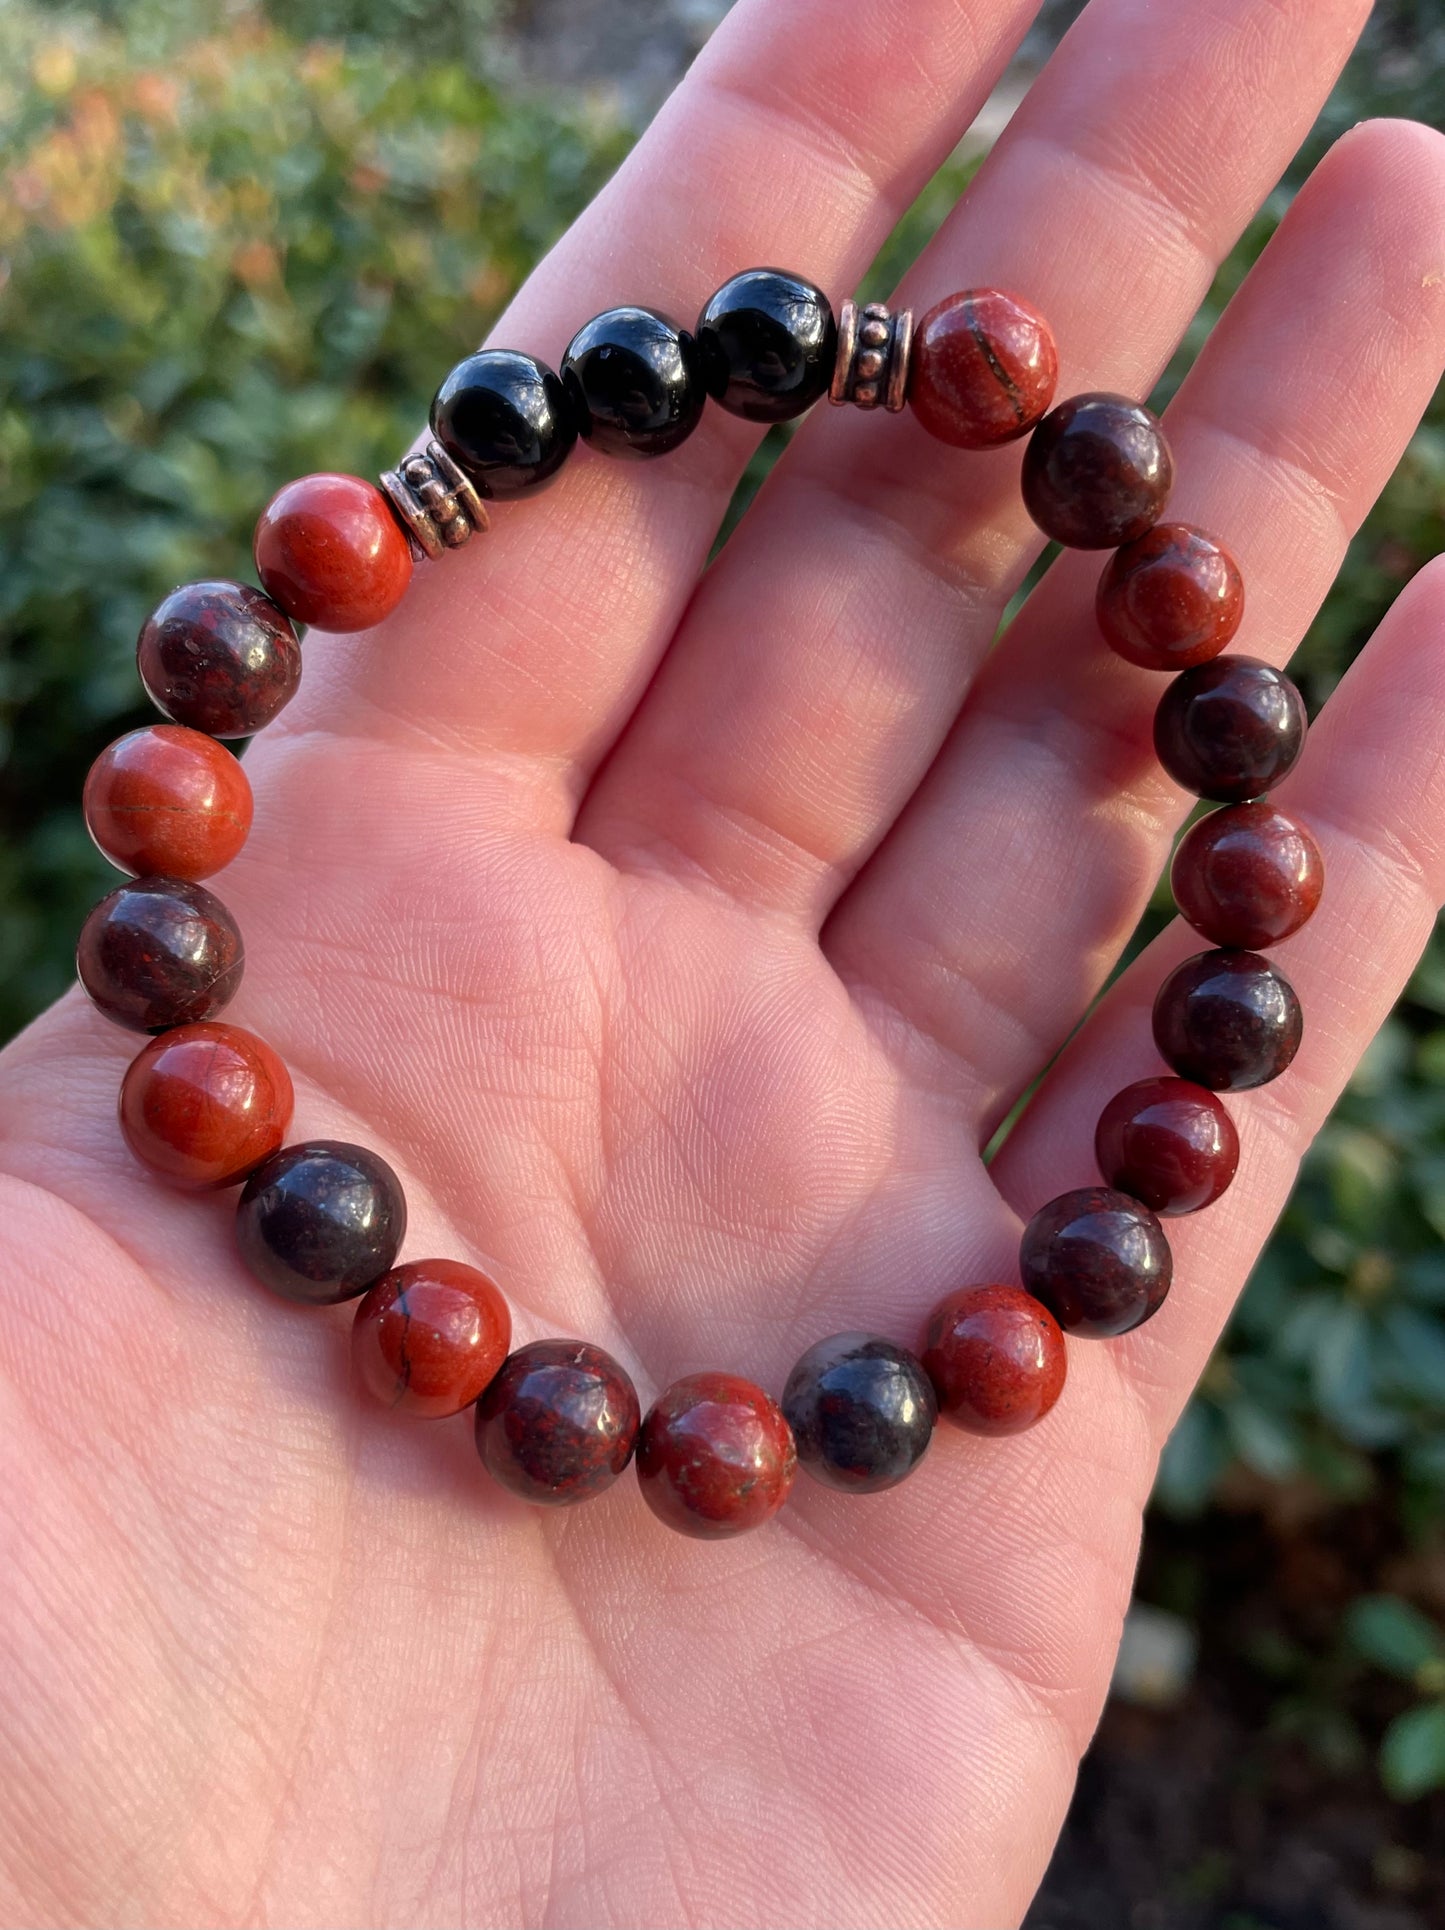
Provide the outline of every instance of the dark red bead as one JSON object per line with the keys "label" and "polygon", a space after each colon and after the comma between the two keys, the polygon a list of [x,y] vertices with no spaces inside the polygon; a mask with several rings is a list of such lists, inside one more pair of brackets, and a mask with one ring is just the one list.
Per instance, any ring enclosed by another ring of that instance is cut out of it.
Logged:
{"label": "dark red bead", "polygon": [[793,1484],[797,1463],[793,1434],[779,1408],[762,1389],[744,1379],[724,1373],[700,1373],[683,1378],[668,1388],[648,1413],[638,1437],[637,1464],[640,1487],[646,1501],[660,1520],[684,1535],[701,1539],[725,1538],[761,1525],[780,1509]]}
{"label": "dark red bead", "polygon": [[936,1399],[921,1363],[905,1349],[884,1337],[849,1331],[823,1339],[807,1349],[791,1370],[781,1401],[782,1412],[792,1430],[800,1467],[820,1483],[848,1493],[877,1493],[895,1486],[911,1473],[928,1450],[936,1419]]}
{"label": "dark red bead", "polygon": [[295,621],[333,632],[354,632],[379,624],[398,605],[410,582],[414,563],[408,541],[380,488],[356,476],[324,472],[302,477],[284,486],[269,502],[256,525],[254,547],[256,566],[266,591]]}
{"label": "dark red bead", "polygon": [[388,1163],[369,1149],[343,1142],[316,1140],[280,1148],[250,1175],[237,1206],[236,1236],[239,1253],[253,1276],[279,1296],[308,1305],[328,1305],[360,1296],[393,1267],[405,1233],[408,1210],[400,1181]]}
{"label": "dark red bead", "polygon": [[1286,776],[1300,755],[1306,732],[1306,711],[1298,689],[1284,673],[1257,659],[1230,654],[1186,672],[1171,683],[1157,708],[1154,725],[1155,748],[1164,768],[1181,786],[1199,796],[1223,803],[1236,803],[1258,798]]}
{"label": "dark red bead", "polygon": [[1045,535],[1071,548],[1109,549],[1136,540],[1156,523],[1167,502],[1173,481],[1173,459],[1159,419],[1143,405],[1106,393],[1086,393],[1066,400],[1045,417],[1032,434],[1024,459],[1022,484],[1025,506]]}
{"label": "dark red bead", "polygon": [[536,1341],[512,1353],[484,1392],[476,1416],[476,1446],[485,1468],[500,1485],[528,1502],[559,1506],[584,1501],[609,1489],[631,1460],[640,1424],[640,1405],[632,1381],[613,1357],[600,1348],[570,1339]]}
{"label": "dark red bead", "polygon": [[1160,1053],[1179,1075],[1217,1092],[1247,1090],[1269,1082],[1287,1069],[1299,1048],[1303,1027],[1300,1003],[1290,983],[1271,961],[1250,951],[1213,950],[1190,957],[1165,979],[1156,997],[1153,1013],[1153,1034]]}
{"label": "dark red bead", "polygon": [[137,651],[139,674],[151,701],[172,721],[221,739],[248,736],[268,725],[297,691],[301,673],[301,651],[294,627],[281,609],[258,588],[224,579],[187,584],[173,591],[149,617],[140,634]]}
{"label": "dark red bead", "polygon": [[132,880],[108,894],[93,908],[82,927],[76,956],[80,982],[100,1011],[120,1025],[141,1032],[155,1032],[212,1018],[228,1003],[239,987],[244,967],[244,950],[239,930],[223,903],[200,884],[163,877]]}
{"label": "dark red bead", "polygon": [[120,1092],[119,1110],[122,1133],[136,1158],[172,1183],[190,1190],[219,1189],[239,1182],[280,1147],[292,1115],[294,1096],[290,1075],[273,1049],[251,1033],[225,1023],[207,1022],[181,1026],[166,1032],[143,1048],[126,1072]]}
{"label": "dark red bead", "polygon": [[410,1262],[384,1274],[359,1301],[352,1329],[352,1364],[357,1382],[380,1404],[418,1418],[441,1418],[457,1414],[475,1402],[503,1364],[511,1336],[511,1313],[497,1286],[484,1272],[460,1262],[443,1259]]}
{"label": "dark red bead", "polygon": [[935,1307],[926,1324],[922,1360],[937,1395],[940,1413],[960,1428],[986,1435],[1004,1435],[1022,1431],[1041,1419],[1056,1403],[1065,1382],[1067,1359],[1063,1334],[1051,1311],[1032,1295],[1009,1285],[979,1284],[954,1290]]}
{"label": "dark red bead", "polygon": [[240,851],[252,823],[253,801],[249,783],[236,756],[210,736],[167,723],[131,732],[106,748],[92,766],[84,786],[83,806],[87,827],[99,848],[118,868],[137,874],[199,881],[227,865]]}
{"label": "dark red bead", "polygon": [[1119,549],[1107,565],[1097,590],[1096,615],[1105,640],[1118,655],[1143,668],[1165,671],[1183,670],[1218,656],[1237,632],[1244,610],[1244,582],[1237,565],[1223,545],[1203,531],[1184,523],[1160,523]]}
{"label": "dark red bead", "polygon": [[1143,1204],[1118,1190],[1100,1187],[1074,1190],[1049,1202],[1034,1215],[1025,1229],[1019,1258],[1024,1287],[1046,1305],[1066,1332],[1086,1337],[1108,1337],[1128,1332],[1150,1318],[1164,1302],[1172,1279],[1172,1256],[1161,1223]]}
{"label": "dark red bead", "polygon": [[1266,801],[1224,807],[1197,822],[1180,843],[1171,868],[1171,885],[1178,909],[1191,925],[1215,945],[1236,949],[1256,949],[1285,940],[1305,924],[1318,905],[1324,882],[1323,857],[1316,842],[1302,826]]}
{"label": "dark red bead", "polygon": [[1095,1147],[1100,1173],[1108,1185],[1134,1197],[1162,1217],[1188,1214],[1210,1205],[1227,1189],[1238,1167],[1239,1147],[1238,1133],[1226,1109],[1211,1090],[1175,1076],[1141,1080],[1116,1094],[1103,1109],[1096,1132]]}
{"label": "dark red bead", "polygon": [[914,333],[907,398],[920,423],[936,438],[955,447],[985,450],[1024,435],[1041,419],[1051,403],[1057,381],[1058,359],[1052,334],[1042,316],[1020,297],[987,287],[949,296],[926,313]]}

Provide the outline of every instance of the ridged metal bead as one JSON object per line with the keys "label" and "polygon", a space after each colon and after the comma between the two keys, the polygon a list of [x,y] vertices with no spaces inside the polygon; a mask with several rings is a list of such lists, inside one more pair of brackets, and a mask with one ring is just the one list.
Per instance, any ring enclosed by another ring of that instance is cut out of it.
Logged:
{"label": "ridged metal bead", "polygon": [[423,451],[407,455],[395,470],[382,473],[379,484],[414,546],[428,559],[436,560],[448,550],[460,548],[475,533],[487,530],[489,518],[477,489],[435,440],[431,441]]}
{"label": "ridged metal bead", "polygon": [[829,400],[835,404],[851,403],[866,410],[882,407],[893,413],[900,412],[905,406],[913,331],[913,311],[905,309],[893,315],[884,303],[869,303],[860,308],[852,300],[843,302],[839,318],[837,353]]}

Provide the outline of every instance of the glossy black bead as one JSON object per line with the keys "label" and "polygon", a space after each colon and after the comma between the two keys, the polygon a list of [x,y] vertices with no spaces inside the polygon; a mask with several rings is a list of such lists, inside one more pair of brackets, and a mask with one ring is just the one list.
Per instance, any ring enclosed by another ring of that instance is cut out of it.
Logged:
{"label": "glossy black bead", "polygon": [[319,1140],[284,1147],[255,1170],[245,1185],[237,1210],[237,1245],[248,1268],[259,1281],[284,1298],[309,1304],[330,1304],[357,1297],[392,1267],[406,1230],[407,1210],[400,1182],[388,1164],[372,1151],[347,1143]]}
{"label": "glossy black bead", "polygon": [[1178,1074],[1214,1091],[1242,1091],[1267,1083],[1287,1069],[1299,1048],[1303,1029],[1302,1007],[1290,982],[1268,958],[1250,951],[1217,949],[1190,957],[1165,979],[1157,994],[1153,1012],[1153,1033],[1160,1053]]}
{"label": "glossy black bead", "polygon": [[221,1011],[238,990],[244,968],[244,948],[238,925],[220,900],[198,883],[149,876],[126,881],[99,901],[83,923],[77,949],[77,970],[82,985],[100,1011],[119,1025],[138,1032],[157,1032],[211,1018]]}
{"label": "glossy black bead", "polygon": [[563,357],[561,372],[580,434],[600,451],[613,456],[640,458],[665,454],[679,446],[698,425],[706,400],[700,353],[695,339],[656,311],[626,305],[609,310],[587,323],[574,337]]}
{"label": "glossy black bead", "polygon": [[1281,670],[1249,656],[1221,656],[1182,673],[1167,689],[1155,713],[1154,740],[1159,760],[1176,782],[1199,797],[1226,804],[1259,798],[1281,780],[1295,764],[1304,743],[1307,722],[1304,702],[1296,686]]}
{"label": "glossy black bead", "polygon": [[432,402],[430,421],[434,437],[485,497],[510,498],[534,492],[545,486],[562,466],[576,441],[577,427],[572,403],[558,375],[533,357],[514,351],[485,349],[465,359],[448,374]]}
{"label": "glossy black bead", "polygon": [[295,694],[301,675],[301,650],[295,629],[283,611],[258,588],[226,579],[187,583],[170,593],[145,621],[137,645],[137,663],[142,682],[154,705],[172,721],[219,738],[246,737],[267,726]]}
{"label": "glossy black bead", "polygon": [[1025,1228],[1020,1251],[1022,1286],[1049,1309],[1066,1333],[1100,1339],[1128,1332],[1154,1315],[1166,1297],[1172,1280],[1172,1255],[1160,1220],[1139,1201],[1108,1186],[1077,1189],[1051,1200],[1035,1214]]}
{"label": "glossy black bead", "polygon": [[744,271],[721,286],[702,309],[696,332],[702,355],[708,392],[729,412],[755,422],[770,423],[796,418],[829,390],[836,358],[837,326],[830,304],[821,290],[801,277],[777,269],[761,268]]}
{"label": "glossy black bead", "polygon": [[937,1397],[923,1366],[910,1352],[886,1339],[865,1333],[838,1333],[813,1345],[799,1358],[787,1381],[780,1406],[794,1433],[799,1462],[806,1472],[828,1486],[854,1493],[876,1492],[895,1486],[911,1472],[927,1450],[937,1417]]}

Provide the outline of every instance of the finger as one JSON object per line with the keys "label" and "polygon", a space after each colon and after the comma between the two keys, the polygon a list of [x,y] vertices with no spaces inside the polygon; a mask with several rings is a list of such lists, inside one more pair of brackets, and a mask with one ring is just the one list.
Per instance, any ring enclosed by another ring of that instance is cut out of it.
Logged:
{"label": "finger", "polygon": [[[1226,1099],[1243,1142],[1239,1174],[1222,1199],[1206,1212],[1168,1222],[1176,1284],[1157,1318],[1110,1351],[1150,1415],[1156,1440],[1171,1425],[1293,1183],[1299,1160],[1403,988],[1429,937],[1445,888],[1445,562],[1437,560],[1413,579],[1324,710],[1280,798],[1318,837],[1326,862],[1326,892],[1315,918],[1276,955],[1304,1006],[1304,1041],[1290,1070],[1272,1084]],[[1200,948],[1198,936],[1176,922],[1123,976],[1049,1076],[995,1163],[994,1174],[1011,1204],[1026,1213],[1069,1185],[1095,1183],[1091,1150],[1096,1114],[1119,1087],[1160,1070],[1149,1027],[1153,995],[1173,965]]]}
{"label": "finger", "polygon": [[[877,1010],[900,1016],[921,1064],[944,1065],[988,1130],[1077,1023],[1137,922],[1188,802],[1164,776],[1152,751],[1151,720],[1165,680],[1121,662],[1101,643],[1092,612],[1100,558],[1071,556],[1051,573],[983,674],[939,763],[878,857],[840,907],[825,939],[839,970]],[[1248,589],[1239,649],[1282,663],[1304,633],[1337,570],[1349,538],[1392,471],[1439,377],[1445,344],[1445,139],[1407,123],[1378,123],[1354,131],[1323,162],[1223,319],[1168,415],[1180,483],[1169,514],[1215,529],[1240,559]]]}
{"label": "finger", "polygon": [[[1017,451],[965,457],[932,440],[909,416],[885,422],[848,413],[810,423],[703,585],[655,686],[584,810],[579,831],[607,855],[699,871],[728,890],[819,918],[916,787],[942,742],[1003,607],[1041,541],[1019,503]],[[1208,289],[1217,262],[1278,177],[1326,95],[1367,9],[1356,0],[1197,0],[1165,9],[1137,0],[1094,0],[996,146],[988,165],[902,290],[922,308],[961,285],[1018,287],[1052,319],[1063,359],[1061,394],[1099,386],[1146,394]]]}
{"label": "finger", "polygon": [[[575,330],[595,312],[623,300],[657,306],[688,327],[719,282],[746,266],[778,262],[829,286],[848,285],[966,128],[1036,9],[1037,0],[918,0],[879,9],[834,0],[741,0],[615,178],[532,276],[492,335],[555,364]],[[642,689],[695,581],[757,430],[713,407],[687,445],[662,462],[615,462],[580,447],[546,496],[497,509],[490,532],[441,564],[420,568],[400,613],[369,636],[310,645],[307,688],[286,718],[286,728],[405,732],[539,762],[550,781],[599,755]]]}

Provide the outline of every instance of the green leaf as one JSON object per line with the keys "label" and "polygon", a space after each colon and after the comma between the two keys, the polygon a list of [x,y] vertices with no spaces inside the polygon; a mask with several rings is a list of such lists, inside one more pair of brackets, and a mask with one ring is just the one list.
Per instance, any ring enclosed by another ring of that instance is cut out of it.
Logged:
{"label": "green leaf", "polygon": [[1445,1701],[1425,1703],[1398,1716],[1387,1728],[1380,1748],[1380,1771],[1386,1789],[1396,1800],[1407,1801],[1445,1786]]}
{"label": "green leaf", "polygon": [[1407,1680],[1414,1680],[1423,1668],[1445,1655],[1445,1637],[1426,1616],[1399,1597],[1384,1594],[1362,1597],[1352,1604],[1345,1618],[1345,1633],[1358,1654],[1378,1667]]}

